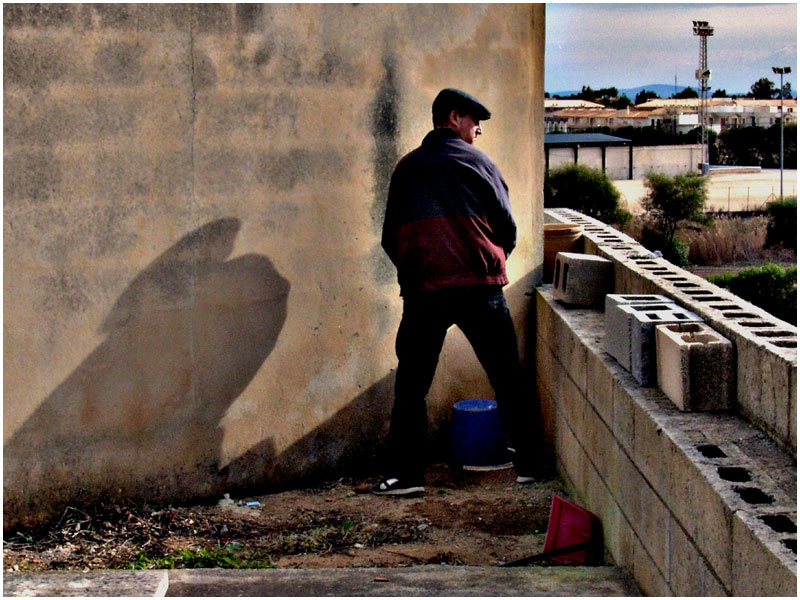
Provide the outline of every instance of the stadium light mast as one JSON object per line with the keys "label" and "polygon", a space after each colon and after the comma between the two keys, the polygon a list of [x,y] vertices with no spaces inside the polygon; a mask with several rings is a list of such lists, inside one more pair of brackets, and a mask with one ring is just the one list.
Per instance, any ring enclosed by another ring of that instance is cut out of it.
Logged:
{"label": "stadium light mast", "polygon": [[772,67],[773,72],[780,75],[780,200],[783,201],[783,183],[784,161],[784,131],[783,100],[784,96],[783,85],[783,75],[791,73],[791,69],[788,65],[784,67]]}
{"label": "stadium light mast", "polygon": [[703,156],[703,162],[702,167],[703,173],[707,173],[709,161],[708,144],[708,135],[705,127],[707,98],[709,89],[708,82],[711,77],[711,71],[708,67],[707,62],[707,38],[714,35],[714,29],[709,25],[707,21],[693,21],[693,35],[700,37],[699,62],[699,66],[696,72],[696,77],[699,81],[700,93],[699,116],[701,131],[701,141]]}

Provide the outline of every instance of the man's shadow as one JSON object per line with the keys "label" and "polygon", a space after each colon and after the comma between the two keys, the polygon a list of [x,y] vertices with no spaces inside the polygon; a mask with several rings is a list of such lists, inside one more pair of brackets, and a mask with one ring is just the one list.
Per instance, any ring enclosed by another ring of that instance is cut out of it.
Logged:
{"label": "man's shadow", "polygon": [[[125,495],[153,499],[186,500],[215,493],[226,485],[218,464],[222,437],[220,422],[229,406],[246,388],[275,346],[286,318],[289,283],[264,255],[248,254],[229,260],[240,225],[238,218],[216,219],[187,235],[145,268],[120,296],[99,329],[108,336],[37,408],[4,448],[4,500],[5,528],[27,513],[34,521],[37,514],[83,497],[87,502],[106,495]],[[274,454],[274,449],[261,447],[262,452]]]}

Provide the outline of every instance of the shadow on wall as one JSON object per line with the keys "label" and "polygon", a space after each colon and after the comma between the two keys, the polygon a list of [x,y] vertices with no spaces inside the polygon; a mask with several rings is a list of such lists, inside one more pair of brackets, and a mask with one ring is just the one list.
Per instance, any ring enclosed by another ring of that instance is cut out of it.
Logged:
{"label": "shadow on wall", "polygon": [[[108,337],[48,396],[4,448],[4,528],[32,523],[69,502],[88,502],[104,496],[124,495],[152,500],[182,500],[214,494],[225,487],[227,470],[218,470],[222,433],[219,424],[229,406],[248,385],[275,346],[286,318],[289,284],[265,256],[249,254],[227,261],[241,224],[237,218],[214,220],[184,237],[137,276],[119,298],[100,328]],[[262,461],[274,462],[274,449],[262,446]]]}
{"label": "shadow on wall", "polygon": [[381,466],[379,462],[385,452],[388,433],[389,419],[394,397],[394,371],[382,378],[317,427],[292,444],[276,457],[271,440],[266,440],[253,448],[224,468],[226,482],[230,485],[226,491],[243,493],[247,491],[265,493],[265,485],[247,484],[254,481],[253,476],[264,474],[264,480],[270,482],[270,489],[279,489],[298,485],[300,481],[310,482],[345,476],[362,476],[375,475]]}

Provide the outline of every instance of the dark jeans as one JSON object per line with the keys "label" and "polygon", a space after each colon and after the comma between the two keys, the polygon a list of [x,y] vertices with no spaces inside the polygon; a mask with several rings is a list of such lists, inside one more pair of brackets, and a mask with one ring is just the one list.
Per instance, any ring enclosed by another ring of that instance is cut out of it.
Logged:
{"label": "dark jeans", "polygon": [[447,330],[453,324],[458,326],[471,344],[495,391],[499,416],[516,452],[515,465],[518,473],[528,474],[533,470],[541,441],[538,402],[535,390],[523,390],[516,335],[501,286],[475,286],[425,292],[404,299],[403,314],[396,340],[396,350],[399,362],[396,374],[395,397],[391,418],[389,439],[392,471],[386,475],[422,482],[425,466],[425,443],[428,423],[425,398],[432,383]]}

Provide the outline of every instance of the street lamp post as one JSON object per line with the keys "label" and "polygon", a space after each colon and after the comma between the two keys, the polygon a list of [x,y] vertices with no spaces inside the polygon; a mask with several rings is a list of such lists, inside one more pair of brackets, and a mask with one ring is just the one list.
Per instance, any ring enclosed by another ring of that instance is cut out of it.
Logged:
{"label": "street lamp post", "polygon": [[784,128],[783,105],[783,75],[791,73],[791,69],[788,65],[784,67],[772,67],[773,72],[780,75],[780,199],[783,200],[783,183],[784,161]]}

